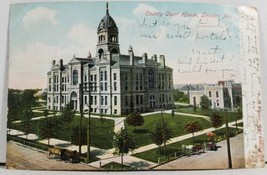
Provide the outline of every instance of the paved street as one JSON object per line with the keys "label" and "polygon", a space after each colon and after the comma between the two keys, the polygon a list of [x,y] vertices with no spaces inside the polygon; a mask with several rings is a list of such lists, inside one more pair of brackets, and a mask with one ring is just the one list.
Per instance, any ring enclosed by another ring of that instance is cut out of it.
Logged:
{"label": "paved street", "polygon": [[[57,166],[64,170],[68,170],[73,169],[71,164],[65,164],[64,162],[48,159],[45,154],[33,149],[13,142],[9,142],[7,146],[8,148],[8,154],[9,160],[7,164],[11,167],[26,169],[31,169],[33,165],[38,169],[56,169]],[[220,165],[219,167],[215,167],[220,169],[226,167],[227,169],[227,164],[223,163],[219,163],[223,160],[228,160],[223,156],[227,154],[224,152],[225,146],[223,146],[216,152],[209,152],[199,156],[199,157],[203,157],[213,163],[213,164],[200,163],[204,160],[198,160],[198,156],[194,156],[187,159],[189,166],[190,167],[183,165],[185,158],[174,161],[164,165],[160,166],[160,169],[188,169],[192,168],[191,165],[197,165],[193,168],[200,169],[205,168],[214,168],[214,163]],[[125,164],[129,165],[137,169],[148,169],[156,166],[158,164],[144,160],[133,157],[132,154],[144,152],[159,147],[155,144],[150,144],[145,146],[135,149],[133,153],[130,153],[124,157]],[[115,162],[120,163],[121,160],[119,156],[113,156],[114,149],[105,150],[97,148],[91,147],[91,151],[95,151],[101,153],[97,156],[101,160],[89,164],[94,167],[99,167],[111,162]],[[73,145],[67,141],[50,138],[50,145],[62,145],[67,149],[74,150],[78,150],[78,147]],[[114,128],[114,132],[118,131],[122,128],[124,128],[124,122],[125,118],[123,117],[116,118],[103,116],[104,119],[114,120],[115,124]],[[169,144],[181,141],[192,137],[192,134],[188,134],[173,138],[172,138]],[[16,135],[24,138],[26,137],[24,133],[18,130],[10,129],[9,132],[10,135]],[[78,164],[75,166],[75,170],[86,170],[92,168],[88,165],[82,164]],[[209,128],[196,133],[195,132],[195,136],[201,135],[214,130],[214,128]],[[207,116],[179,113],[179,115],[185,115],[189,117],[198,117],[202,118],[207,119]],[[38,137],[34,134],[29,134],[27,139],[34,140]],[[238,149],[243,147],[241,144],[238,148],[236,153],[235,148],[233,148],[233,154],[239,154],[238,151],[243,150],[244,149]],[[141,114],[145,116],[157,113],[161,113],[161,111],[156,111],[156,112]],[[87,151],[87,146],[83,144],[82,149],[83,153]],[[229,127],[235,127],[235,122],[229,123]],[[178,164],[183,166],[177,168],[176,161],[181,161],[182,163],[178,162]],[[42,115],[41,117],[34,118],[31,120],[38,120],[44,117]],[[100,118],[100,116],[92,115],[91,118]],[[47,143],[47,139],[38,142]],[[243,141],[242,140],[232,145],[237,145]],[[171,110],[167,111],[164,113],[171,113]],[[237,123],[243,122],[240,119]],[[215,160],[210,160],[211,156]],[[240,167],[239,165],[235,165],[233,166]],[[224,124],[221,128],[225,128]],[[21,121],[16,121],[17,124]],[[223,141],[219,145],[224,143]],[[39,160],[37,161],[31,161],[33,160]],[[30,152],[26,150],[30,150]],[[16,154],[12,153],[16,152]]]}
{"label": "paved street", "polygon": [[8,142],[7,143],[7,167],[10,169],[28,169],[33,170],[31,169],[38,170],[97,170],[97,169],[88,165],[83,163],[75,164],[70,163],[66,163],[63,161],[61,161],[53,159],[48,159],[45,153],[39,150],[22,145],[15,142],[10,141]]}
{"label": "paved street", "polygon": [[[162,165],[155,168],[156,169],[224,169],[228,168],[228,162],[227,151],[226,140],[223,141],[218,143],[219,147],[217,151],[208,151],[207,153],[203,153],[199,155],[195,155],[178,159]],[[237,136],[230,139],[232,156],[233,168],[243,168],[244,166],[244,153],[243,146],[244,148],[243,138],[243,134],[241,134]]]}

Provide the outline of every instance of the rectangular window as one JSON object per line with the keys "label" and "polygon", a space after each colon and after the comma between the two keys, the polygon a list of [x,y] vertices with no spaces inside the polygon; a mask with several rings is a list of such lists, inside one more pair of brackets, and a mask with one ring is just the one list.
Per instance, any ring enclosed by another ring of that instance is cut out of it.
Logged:
{"label": "rectangular window", "polygon": [[87,104],[87,96],[84,96],[84,104]]}
{"label": "rectangular window", "polygon": [[94,98],[91,94],[90,99],[90,100],[89,104],[93,104],[93,98]]}
{"label": "rectangular window", "polygon": [[115,73],[113,73],[113,79],[116,80],[117,80],[117,74]]}
{"label": "rectangular window", "polygon": [[107,109],[105,109],[105,113],[107,113]]}
{"label": "rectangular window", "polygon": [[97,86],[96,85],[96,81],[94,84],[94,89],[92,90],[96,91]]}
{"label": "rectangular window", "polygon": [[140,104],[143,104],[143,95],[140,95]]}
{"label": "rectangular window", "polygon": [[90,75],[90,81],[93,81],[93,75]]}
{"label": "rectangular window", "polygon": [[219,106],[219,100],[217,100],[217,106]]}
{"label": "rectangular window", "polygon": [[219,97],[219,94],[217,90],[216,93],[216,97]]}
{"label": "rectangular window", "polygon": [[128,89],[128,82],[127,73],[125,76],[125,91],[129,90]]}
{"label": "rectangular window", "polygon": [[125,96],[125,106],[128,106],[128,96]]}
{"label": "rectangular window", "polygon": [[94,96],[94,104],[97,105],[97,96]]}
{"label": "rectangular window", "polygon": [[97,112],[97,108],[94,108],[94,112],[96,113]]}
{"label": "rectangular window", "polygon": [[105,104],[104,103],[104,96],[101,96],[101,105]]}
{"label": "rectangular window", "polygon": [[107,82],[105,82],[105,91],[107,91]]}
{"label": "rectangular window", "polygon": [[97,81],[97,75],[95,73],[94,77],[94,81]]}
{"label": "rectangular window", "polygon": [[211,97],[211,91],[209,91],[209,97]]}
{"label": "rectangular window", "polygon": [[102,82],[100,88],[102,92],[103,90],[103,84]]}
{"label": "rectangular window", "polygon": [[117,109],[114,109],[114,114],[117,114]]}
{"label": "rectangular window", "polygon": [[49,83],[51,83],[51,78],[49,78]]}
{"label": "rectangular window", "polygon": [[103,71],[101,71],[101,75],[100,80],[103,81]]}
{"label": "rectangular window", "polygon": [[107,100],[108,102],[107,97],[107,96],[105,96],[105,105],[107,105]]}
{"label": "rectangular window", "polygon": [[114,91],[117,91],[117,82],[114,82]]}
{"label": "rectangular window", "polygon": [[139,95],[136,95],[136,105],[139,105]]}
{"label": "rectangular window", "polygon": [[105,77],[104,75],[105,78],[105,81],[107,81],[107,71],[103,72],[105,73]]}
{"label": "rectangular window", "polygon": [[117,96],[114,96],[114,104],[116,107],[117,103]]}

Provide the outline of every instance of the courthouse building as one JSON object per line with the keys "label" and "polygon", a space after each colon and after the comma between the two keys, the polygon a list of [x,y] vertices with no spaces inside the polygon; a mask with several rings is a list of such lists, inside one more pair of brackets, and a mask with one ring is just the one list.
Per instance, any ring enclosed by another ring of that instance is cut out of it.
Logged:
{"label": "courthouse building", "polygon": [[88,111],[91,105],[91,113],[108,114],[116,115],[127,114],[131,112],[140,112],[153,111],[161,109],[168,109],[174,107],[173,94],[173,70],[165,64],[165,55],[154,55],[149,59],[146,53],[141,56],[135,56],[133,47],[129,46],[127,55],[121,54],[119,42],[119,30],[114,20],[109,14],[108,3],[106,9],[106,14],[101,20],[97,29],[97,45],[96,54],[93,58],[90,51],[87,58],[78,58],[74,55],[72,59],[65,65],[61,59],[57,64],[55,60],[52,63],[51,69],[47,74],[48,78],[47,82],[48,86],[47,97],[47,108],[51,110],[62,110],[68,103],[72,102],[74,109],[78,111],[81,109]]}

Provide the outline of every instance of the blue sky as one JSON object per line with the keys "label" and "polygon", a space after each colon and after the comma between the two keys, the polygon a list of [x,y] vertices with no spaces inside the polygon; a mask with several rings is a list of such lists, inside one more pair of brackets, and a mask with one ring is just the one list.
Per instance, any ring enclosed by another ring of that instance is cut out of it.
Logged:
{"label": "blue sky", "polygon": [[[147,53],[149,57],[155,54],[159,55],[163,54],[166,58],[166,64],[174,69],[174,84],[199,83],[212,83],[224,79],[234,79],[239,82],[239,71],[234,65],[238,64],[239,55],[239,47],[237,14],[235,8],[216,5],[182,3],[136,2],[109,2],[109,12],[115,21],[119,29],[119,35],[120,49],[122,54],[127,54],[129,45],[132,45],[135,55],[142,55],[143,51]],[[72,58],[74,53],[77,57],[87,57],[89,50],[94,57],[96,50],[96,30],[100,21],[105,14],[105,10],[106,6],[105,2],[86,2],[80,3],[75,2],[71,3],[40,3],[18,4],[12,5],[10,9],[9,36],[10,88],[46,88],[46,74],[50,68],[52,60],[56,60],[63,59],[66,64]],[[201,61],[209,60],[221,60],[223,54],[223,64],[212,63],[211,65],[202,65],[201,73],[192,72],[194,66],[201,66],[195,62],[198,57],[192,52],[198,50],[205,52],[210,52],[218,46],[218,52]],[[195,41],[197,32],[201,36],[210,36],[211,33],[226,36],[226,40],[204,39]],[[190,37],[169,39],[166,36],[185,33],[191,31]],[[221,27],[205,27],[195,28],[199,20],[210,25],[217,25],[219,22]],[[145,18],[146,24],[151,25],[157,22],[156,27],[140,27]],[[221,67],[236,70],[233,72],[222,73]],[[150,39],[143,37],[145,35],[157,35],[157,39]],[[183,62],[188,62],[189,58],[195,60],[189,66]],[[188,15],[197,14],[197,17],[185,17],[180,14]],[[173,14],[179,14],[176,16],[165,16],[169,11]],[[162,16],[151,16],[147,13],[153,14],[162,13]],[[203,17],[203,13],[208,14],[209,17]],[[186,29],[182,26],[188,26],[191,29]],[[161,25],[169,22],[169,26]]]}

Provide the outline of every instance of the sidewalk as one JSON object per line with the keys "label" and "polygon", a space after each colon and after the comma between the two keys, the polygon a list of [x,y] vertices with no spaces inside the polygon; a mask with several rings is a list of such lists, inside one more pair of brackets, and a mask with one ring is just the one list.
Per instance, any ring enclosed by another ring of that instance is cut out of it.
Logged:
{"label": "sidewalk", "polygon": [[[151,145],[147,145],[134,150],[134,153],[131,154],[135,154],[151,150],[152,149],[158,148],[158,145],[154,144],[149,144]],[[192,133],[180,136],[173,138],[167,143],[166,143],[167,145],[178,142],[184,140],[191,138],[192,138],[192,134],[190,134]],[[204,130],[203,130],[195,133],[194,135],[195,137],[206,133],[208,132],[215,131],[215,128],[209,128]],[[235,129],[235,122],[228,123],[229,127],[234,127]],[[219,128],[216,129],[221,129],[226,127],[225,124],[223,125]],[[241,120],[240,120],[236,123],[240,123],[243,121]]]}
{"label": "sidewalk", "polygon": [[[131,155],[151,150],[159,147],[155,144],[150,144],[145,146],[140,147],[134,150],[134,152],[124,156],[124,163],[137,169],[148,169],[157,165],[156,163],[151,162],[134,157]],[[89,165],[96,167],[102,166],[111,162],[115,162],[120,163],[121,161],[121,156],[113,156],[114,148],[107,150],[102,149],[93,147],[90,147],[91,153],[96,155],[101,160],[90,163]],[[51,138],[50,141],[50,145],[60,146],[72,150],[78,150],[78,146],[73,145],[69,142],[62,140]],[[114,133],[125,127],[124,123],[125,117],[117,117],[119,118],[111,117],[106,117],[104,116],[101,118],[106,119],[113,120],[115,124],[114,125]],[[192,138],[192,133],[180,136],[171,139],[167,144],[168,145],[174,143],[191,138]],[[182,115],[190,117],[196,117],[203,118],[209,121],[209,117],[207,116],[191,114],[175,112],[178,115]],[[17,130],[11,129],[10,131],[10,135],[17,135],[20,137],[27,138],[23,132]],[[195,132],[195,137],[206,133],[215,130],[214,128],[209,128],[196,133]],[[38,138],[35,134],[29,134],[28,137],[29,140],[34,140]],[[155,112],[145,113],[141,116],[147,116],[149,115],[161,113],[161,111],[157,111]],[[82,149],[82,153],[87,152],[87,146],[83,144]],[[38,120],[44,118],[44,116],[39,116],[41,117],[32,118],[32,120]],[[229,123],[229,127],[236,127],[234,122]],[[91,115],[92,118],[100,118],[100,116],[95,115]],[[38,142],[47,143],[47,138]],[[171,109],[163,112],[166,113],[171,114]],[[225,128],[225,125],[224,125],[217,129]],[[236,123],[241,123],[243,120],[240,120]],[[88,114],[84,116],[88,119]],[[21,121],[16,121],[14,122],[18,123]],[[49,115],[50,118],[54,115]],[[241,129],[243,127],[237,127]]]}

